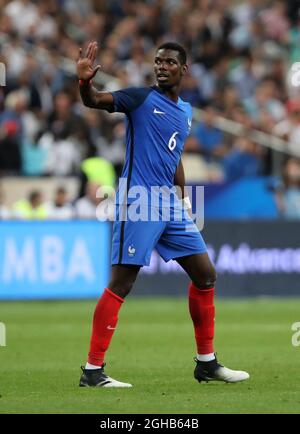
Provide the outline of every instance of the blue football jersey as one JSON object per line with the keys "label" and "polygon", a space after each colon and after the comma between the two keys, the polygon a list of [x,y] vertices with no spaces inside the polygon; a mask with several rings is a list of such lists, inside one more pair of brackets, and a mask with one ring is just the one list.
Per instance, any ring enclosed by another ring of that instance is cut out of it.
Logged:
{"label": "blue football jersey", "polygon": [[[192,119],[192,106],[179,98],[177,103],[166,97],[158,86],[144,88],[130,88],[112,92],[114,103],[114,112],[121,112],[126,114],[126,157],[122,177],[127,179],[127,191],[133,187],[140,186],[144,188],[150,196],[151,190],[154,186],[172,188],[174,184],[174,177],[183,149],[185,141],[190,131]],[[128,195],[127,204],[135,200]],[[124,197],[117,200],[124,202]]]}

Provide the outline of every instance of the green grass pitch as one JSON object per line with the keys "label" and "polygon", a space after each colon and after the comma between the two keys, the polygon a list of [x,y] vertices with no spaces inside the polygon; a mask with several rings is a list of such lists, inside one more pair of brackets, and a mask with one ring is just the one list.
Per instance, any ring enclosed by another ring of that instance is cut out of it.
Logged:
{"label": "green grass pitch", "polygon": [[96,413],[100,414],[165,413],[177,414],[192,413],[300,413],[300,347],[292,346],[292,323],[300,321],[300,300],[281,300],[265,299],[241,301],[229,301],[217,300],[216,335],[216,348],[220,361],[229,367],[247,370],[251,376],[251,380],[237,384],[211,383],[198,383],[193,377],[195,347],[192,324],[189,317],[186,299],[177,298],[129,298],[123,306],[118,327],[107,355],[106,372],[111,376],[134,385],[133,389],[91,389],[78,387],[80,367],[85,361],[89,341],[90,327],[95,301],[15,302],[1,302],[0,307],[0,321],[6,325],[7,335],[7,347],[0,347],[0,413]]}

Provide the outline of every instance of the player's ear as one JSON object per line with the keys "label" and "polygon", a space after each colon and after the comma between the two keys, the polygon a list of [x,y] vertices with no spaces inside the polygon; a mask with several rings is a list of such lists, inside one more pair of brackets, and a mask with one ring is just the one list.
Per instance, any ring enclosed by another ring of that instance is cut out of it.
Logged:
{"label": "player's ear", "polygon": [[185,64],[183,66],[182,64],[181,71],[181,75],[184,76],[187,74],[188,70],[188,66],[189,65]]}

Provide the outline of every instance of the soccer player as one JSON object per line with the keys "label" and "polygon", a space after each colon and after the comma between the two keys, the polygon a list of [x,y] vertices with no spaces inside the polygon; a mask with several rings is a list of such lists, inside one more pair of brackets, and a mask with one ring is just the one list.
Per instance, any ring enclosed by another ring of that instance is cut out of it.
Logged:
{"label": "soccer player", "polygon": [[[250,378],[248,373],[229,369],[219,364],[216,358],[213,345],[215,309],[214,304],[215,270],[208,256],[205,244],[199,231],[186,231],[186,225],[195,225],[187,214],[182,220],[171,219],[167,221],[136,221],[119,219],[117,215],[113,230],[111,279],[95,309],[88,361],[82,371],[79,386],[84,387],[131,387],[131,384],[120,382],[108,377],[104,371],[104,358],[117,325],[119,310],[132,287],[142,266],[149,265],[151,253],[154,247],[166,262],[172,258],[181,265],[191,279],[189,290],[189,309],[194,326],[197,349],[196,366],[194,372],[195,379],[199,381],[211,381],[238,382]],[[180,83],[188,69],[185,50],[177,43],[164,43],[158,47],[154,62],[155,86],[141,88],[130,88],[112,92],[100,92],[93,86],[91,81],[101,67],[94,67],[98,49],[96,41],[88,44],[84,57],[81,48],[77,65],[80,92],[83,102],[87,107],[115,112],[125,113],[127,122],[126,135],[126,157],[122,177],[128,181],[125,194],[117,196],[117,205],[130,204],[129,191],[132,187],[144,187],[150,198],[151,186],[166,186],[171,189],[175,184],[184,192],[185,179],[181,158],[185,140],[189,133],[192,117],[191,105],[179,99]],[[177,199],[181,206],[190,204],[187,196],[182,199],[183,205],[178,195]],[[163,197],[159,212],[168,205]]]}

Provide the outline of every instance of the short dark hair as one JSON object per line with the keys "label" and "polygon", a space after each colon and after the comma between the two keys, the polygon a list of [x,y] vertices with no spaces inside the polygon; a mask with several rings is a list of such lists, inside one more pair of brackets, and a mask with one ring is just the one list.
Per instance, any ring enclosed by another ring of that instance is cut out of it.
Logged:
{"label": "short dark hair", "polygon": [[187,56],[186,51],[180,44],[173,42],[166,42],[162,44],[157,48],[157,51],[162,49],[173,50],[178,52],[178,58],[181,64],[182,65],[186,64],[187,60]]}
{"label": "short dark hair", "polygon": [[58,186],[56,189],[55,193],[58,194],[62,194],[60,193],[65,194],[66,194],[66,190],[64,186]]}
{"label": "short dark hair", "polygon": [[41,196],[41,192],[37,190],[34,190],[30,192],[28,197],[30,202],[32,202],[36,200]]}

